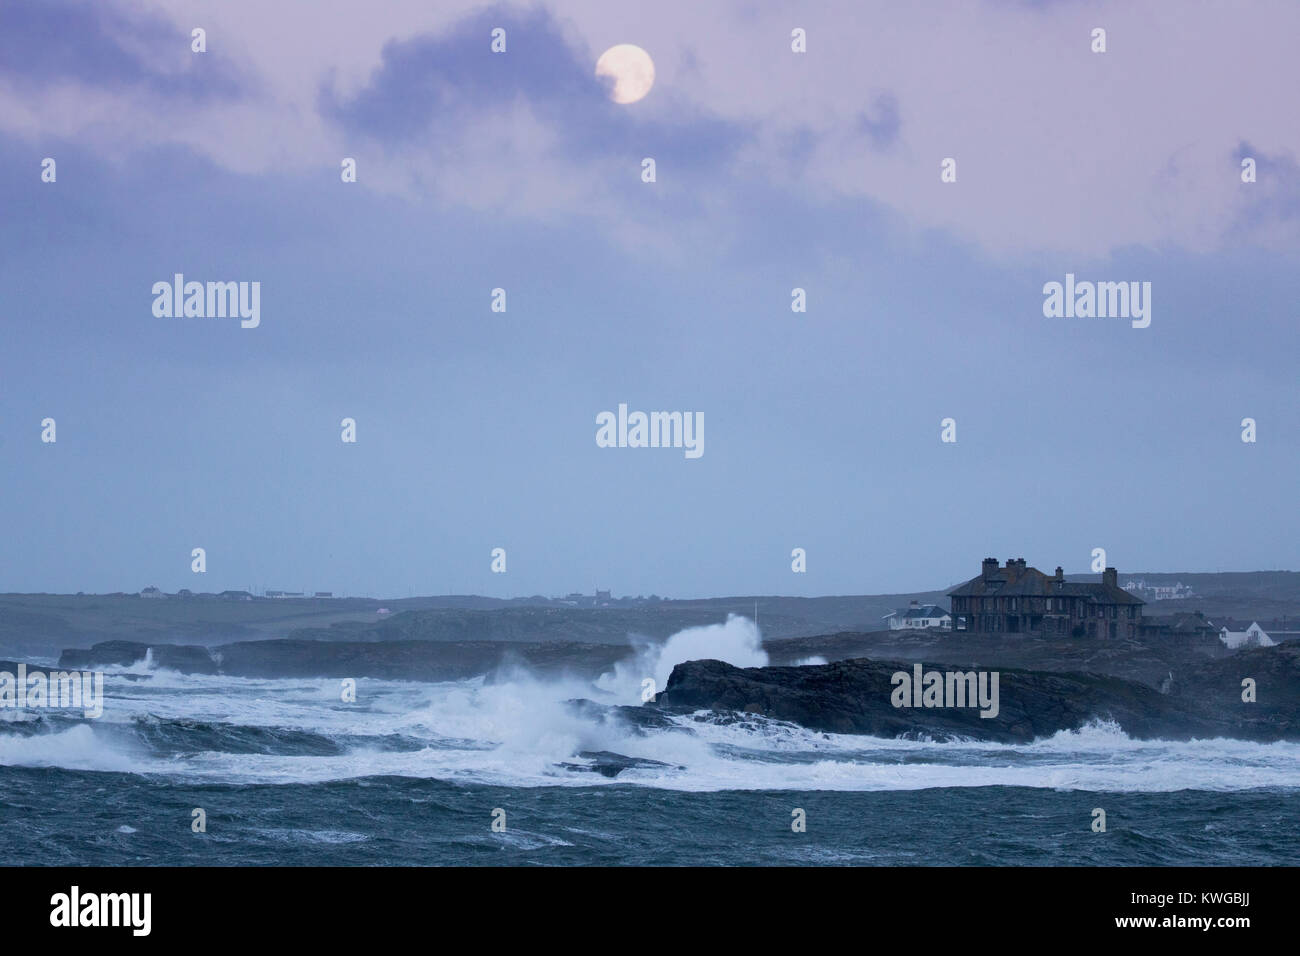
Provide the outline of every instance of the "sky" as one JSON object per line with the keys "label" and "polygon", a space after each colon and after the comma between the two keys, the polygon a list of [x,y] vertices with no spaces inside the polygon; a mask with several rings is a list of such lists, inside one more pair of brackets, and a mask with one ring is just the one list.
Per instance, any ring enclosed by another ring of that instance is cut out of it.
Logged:
{"label": "sky", "polygon": [[[1121,572],[1299,569],[1300,182],[1296,3],[955,2],[930,4],[697,2],[385,3],[5,0],[0,18],[0,591],[301,589],[351,594],[619,595],[866,594],[941,588],[974,576],[986,555],[1085,573],[1098,547]],[[596,416],[627,409],[695,413],[705,421],[703,454],[689,459],[681,448],[599,447]],[[154,285],[179,273],[188,281],[259,282],[260,319],[156,315]],[[1044,315],[1045,283],[1150,282],[1150,321]],[[616,43],[636,43],[654,59],[656,83],[638,103],[614,104],[593,65]]]}

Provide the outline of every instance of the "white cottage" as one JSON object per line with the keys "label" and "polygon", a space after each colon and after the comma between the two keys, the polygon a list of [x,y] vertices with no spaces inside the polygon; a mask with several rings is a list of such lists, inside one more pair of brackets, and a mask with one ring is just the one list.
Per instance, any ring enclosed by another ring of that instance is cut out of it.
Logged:
{"label": "white cottage", "polygon": [[922,628],[936,628],[951,629],[952,619],[948,611],[937,605],[921,605],[916,601],[912,601],[907,609],[899,609],[883,617],[888,623],[889,629]]}
{"label": "white cottage", "polygon": [[1220,629],[1220,638],[1229,648],[1250,647],[1264,647],[1275,646],[1275,643],[1257,622],[1253,622],[1245,631],[1230,631],[1226,626]]}

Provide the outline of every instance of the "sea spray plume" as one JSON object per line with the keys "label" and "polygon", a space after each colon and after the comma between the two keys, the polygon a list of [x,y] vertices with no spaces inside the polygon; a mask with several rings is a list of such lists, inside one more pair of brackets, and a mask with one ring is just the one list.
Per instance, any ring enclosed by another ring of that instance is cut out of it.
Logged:
{"label": "sea spray plume", "polygon": [[736,614],[729,614],[725,623],[690,627],[674,633],[663,644],[640,644],[640,651],[634,662],[617,664],[613,672],[602,676],[597,682],[597,687],[614,695],[626,703],[641,703],[642,680],[653,679],[656,693],[663,690],[674,666],[689,660],[715,659],[740,667],[763,667],[770,661],[762,646],[761,632],[753,620]]}
{"label": "sea spray plume", "polygon": [[534,783],[560,776],[559,767],[584,752],[602,752],[675,764],[688,760],[704,761],[710,752],[707,743],[685,739],[678,733],[649,736],[639,733],[613,715],[597,717],[570,704],[590,694],[591,683],[573,678],[540,678],[522,667],[498,673],[492,683],[478,680],[443,683],[429,687],[424,702],[409,715],[408,733],[421,726],[442,738],[442,743],[427,753],[432,761],[443,762],[454,749],[459,773],[470,773],[481,779]]}
{"label": "sea spray plume", "polygon": [[741,667],[764,667],[770,662],[762,646],[761,632],[753,620],[730,613],[725,623],[687,628],[672,635],[662,647],[650,673],[659,688],[664,687],[674,666],[687,660],[716,659]]}
{"label": "sea spray plume", "polygon": [[426,705],[414,715],[426,726],[445,737],[474,742],[485,754],[480,766],[506,773],[518,771],[536,775],[546,774],[559,762],[583,751],[614,751],[625,753],[640,741],[636,734],[617,720],[599,720],[574,709],[568,702],[589,695],[590,683],[573,678],[539,677],[521,665],[499,671],[490,682],[469,681],[440,684],[430,691]]}
{"label": "sea spray plume", "polygon": [[589,747],[599,749],[610,742],[603,737],[600,728],[569,711],[563,701],[583,694],[583,684],[560,679],[542,680],[523,667],[505,669],[490,682],[470,681],[441,684],[431,689],[426,707],[418,712],[420,719],[442,736],[477,742],[492,749],[503,757],[524,761],[547,763]]}

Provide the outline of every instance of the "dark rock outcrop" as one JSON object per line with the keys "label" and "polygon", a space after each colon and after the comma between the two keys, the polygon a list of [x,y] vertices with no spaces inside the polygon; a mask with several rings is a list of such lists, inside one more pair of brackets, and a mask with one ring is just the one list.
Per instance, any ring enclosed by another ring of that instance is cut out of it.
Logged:
{"label": "dark rock outcrop", "polygon": [[[895,707],[891,701],[895,672],[913,673],[913,664],[859,659],[799,667],[738,668],[717,660],[691,661],[675,667],[655,706],[673,712],[697,710],[746,711],[796,723],[814,730],[886,737],[921,735],[944,738],[963,737],[1004,742],[1026,742],[1061,731],[1078,729],[1092,720],[1114,720],[1128,735],[1139,738],[1187,739],[1224,736],[1259,740],[1300,739],[1300,648],[1290,650],[1266,648],[1243,660],[1230,659],[1203,664],[1165,694],[1145,684],[1099,674],[999,670],[998,714],[983,718],[978,707]],[[1241,702],[1240,678],[1252,670],[1264,676],[1256,680],[1277,702],[1268,709]],[[925,665],[924,670],[945,672],[956,668]]]}
{"label": "dark rock outcrop", "polygon": [[557,765],[565,769],[577,772],[593,772],[611,778],[630,768],[648,768],[681,769],[685,768],[650,759],[632,757],[608,751],[580,751],[577,756],[592,762],[588,764],[579,764],[564,762]]}
{"label": "dark rock outcrop", "polygon": [[671,729],[674,725],[668,714],[656,708],[627,705],[607,705],[583,698],[566,701],[569,711],[577,716],[595,723],[617,724],[620,729],[640,734],[653,730],[657,731]]}
{"label": "dark rock outcrop", "polygon": [[[1170,696],[1187,704],[1232,720],[1243,732],[1233,735],[1260,740],[1295,739],[1300,735],[1300,642],[1285,642],[1274,647],[1242,649],[1224,659],[1174,672],[1169,689]],[[1252,681],[1253,702],[1243,701],[1246,680]]]}
{"label": "dark rock outcrop", "polygon": [[142,662],[152,653],[152,659],[155,666],[185,673],[218,674],[218,668],[207,648],[190,645],[149,644],[127,641],[100,642],[89,649],[66,649],[60,656],[59,667],[66,669],[92,669],[113,666],[128,667]]}

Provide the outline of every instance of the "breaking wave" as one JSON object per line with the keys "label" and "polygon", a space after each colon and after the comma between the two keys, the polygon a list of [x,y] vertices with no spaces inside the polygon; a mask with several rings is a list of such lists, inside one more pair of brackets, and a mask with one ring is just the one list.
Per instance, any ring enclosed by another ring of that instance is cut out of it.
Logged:
{"label": "breaking wave", "polygon": [[[1133,740],[1112,723],[1100,722],[1024,744],[879,738],[822,733],[760,716],[704,712],[645,722],[623,705],[638,704],[647,677],[661,690],[674,663],[702,657],[720,658],[743,667],[767,663],[754,622],[734,616],[722,625],[684,630],[598,681],[540,680],[524,671],[490,682],[480,679],[433,684],[361,679],[355,703],[343,703],[337,680],[259,680],[176,674],[149,665],[117,669],[105,679],[105,711],[99,721],[55,713],[0,719],[0,765],[158,775],[169,780],[223,783],[311,783],[386,775],[520,787],[627,785],[690,791],[746,790],[859,791],[1005,786],[1120,792],[1215,791],[1300,787],[1300,745],[1219,739],[1185,741]],[[592,772],[612,754],[621,761],[616,773]]]}

